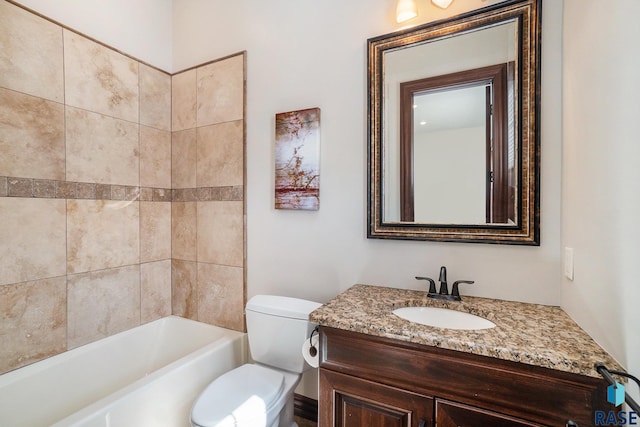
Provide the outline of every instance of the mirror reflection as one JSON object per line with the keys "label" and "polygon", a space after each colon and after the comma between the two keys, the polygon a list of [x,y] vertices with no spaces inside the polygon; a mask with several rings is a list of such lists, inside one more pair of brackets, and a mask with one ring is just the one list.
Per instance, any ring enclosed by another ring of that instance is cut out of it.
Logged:
{"label": "mirror reflection", "polygon": [[368,237],[501,243],[539,245],[538,145],[539,45],[539,0],[512,0],[439,22],[369,39],[369,222]]}
{"label": "mirror reflection", "polygon": [[[516,224],[515,139],[514,78],[517,32],[514,20],[501,24],[442,39],[435,40],[407,49],[402,48],[385,52],[383,59],[385,65],[384,78],[388,102],[383,103],[385,122],[389,131],[385,147],[389,154],[384,165],[384,183],[385,203],[383,218],[385,222],[412,222],[432,224]],[[463,61],[451,61],[452,52],[462,53]],[[399,113],[397,117],[394,98],[398,97]],[[399,127],[393,130],[396,119]]]}

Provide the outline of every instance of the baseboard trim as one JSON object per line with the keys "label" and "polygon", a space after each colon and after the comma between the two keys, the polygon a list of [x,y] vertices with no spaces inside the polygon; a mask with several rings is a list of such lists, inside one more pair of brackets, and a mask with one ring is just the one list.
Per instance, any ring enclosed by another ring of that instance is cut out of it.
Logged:
{"label": "baseboard trim", "polygon": [[314,399],[298,394],[294,394],[294,414],[299,417],[316,422],[317,422],[318,418],[318,401]]}

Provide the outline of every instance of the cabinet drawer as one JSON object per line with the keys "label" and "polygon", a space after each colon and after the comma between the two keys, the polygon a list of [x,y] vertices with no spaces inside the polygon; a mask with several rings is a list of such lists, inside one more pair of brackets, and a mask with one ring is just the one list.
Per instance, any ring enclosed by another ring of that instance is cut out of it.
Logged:
{"label": "cabinet drawer", "polygon": [[503,427],[543,427],[542,425],[525,421],[520,419],[473,407],[452,402],[445,401],[438,399],[436,402],[436,425],[439,427],[476,427],[480,426]]}
{"label": "cabinet drawer", "polygon": [[320,327],[320,367],[400,388],[465,404],[546,425],[564,425],[568,419],[572,419],[582,426],[594,425],[594,410],[609,410],[613,408],[606,401],[606,383],[600,379],[477,355],[330,328]]}

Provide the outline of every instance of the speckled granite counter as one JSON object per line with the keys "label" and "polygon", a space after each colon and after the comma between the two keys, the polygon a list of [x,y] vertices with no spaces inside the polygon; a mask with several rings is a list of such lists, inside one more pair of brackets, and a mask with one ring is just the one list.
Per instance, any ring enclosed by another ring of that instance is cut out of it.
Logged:
{"label": "speckled granite counter", "polygon": [[[523,303],[466,296],[460,302],[439,300],[427,297],[427,292],[366,285],[355,285],[309,315],[310,320],[324,326],[390,338],[518,362],[596,377],[600,377],[593,367],[596,362],[602,362],[610,369],[622,369],[616,361],[607,353],[559,307]],[[455,330],[432,327],[410,322],[392,314],[393,309],[410,306],[429,306],[453,309],[477,315],[490,320],[496,324],[495,328],[480,330]]]}

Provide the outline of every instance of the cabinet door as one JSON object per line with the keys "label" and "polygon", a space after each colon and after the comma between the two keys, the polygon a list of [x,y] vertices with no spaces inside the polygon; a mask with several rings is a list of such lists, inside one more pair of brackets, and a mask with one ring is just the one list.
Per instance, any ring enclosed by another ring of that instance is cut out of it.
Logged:
{"label": "cabinet door", "polygon": [[436,427],[482,427],[486,426],[499,427],[542,427],[540,425],[490,411],[484,410],[461,404],[438,399],[436,402]]}
{"label": "cabinet door", "polygon": [[326,370],[320,369],[319,379],[321,395],[319,401],[319,427],[433,427],[433,412],[434,404],[432,398],[370,381]]}

